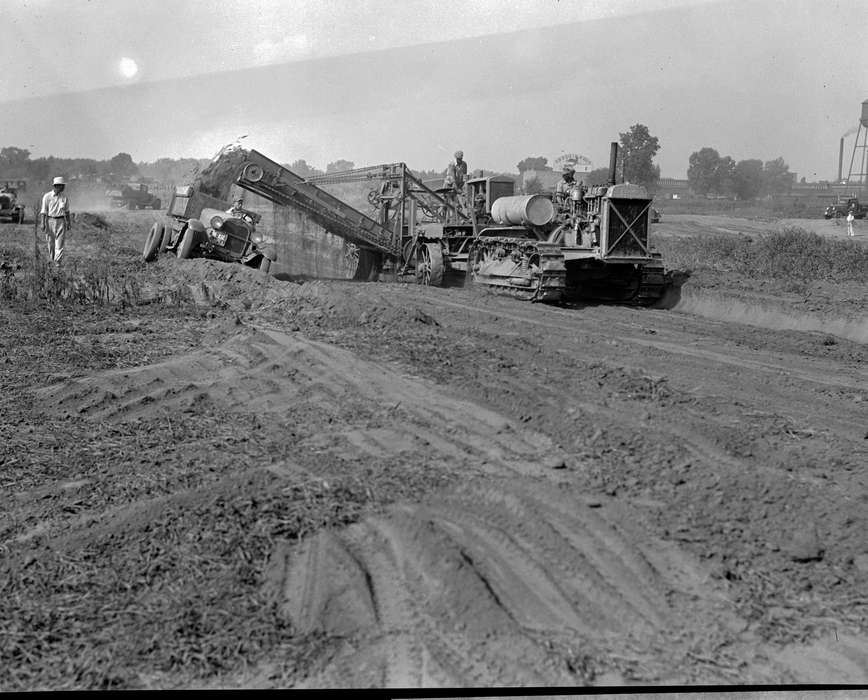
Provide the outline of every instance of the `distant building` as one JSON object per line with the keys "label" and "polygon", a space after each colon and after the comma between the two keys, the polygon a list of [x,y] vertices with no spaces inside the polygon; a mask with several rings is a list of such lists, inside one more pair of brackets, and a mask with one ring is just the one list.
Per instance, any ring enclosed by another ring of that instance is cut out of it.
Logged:
{"label": "distant building", "polygon": [[688,197],[691,193],[688,181],[687,179],[683,179],[667,177],[662,177],[658,179],[656,186],[656,197],[659,199],[682,199]]}

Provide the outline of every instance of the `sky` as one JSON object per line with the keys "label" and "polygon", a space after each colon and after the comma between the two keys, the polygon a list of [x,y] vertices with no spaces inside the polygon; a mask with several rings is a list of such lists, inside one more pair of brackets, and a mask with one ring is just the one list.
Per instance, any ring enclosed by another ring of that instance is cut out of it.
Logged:
{"label": "sky", "polygon": [[[812,181],[836,176],[839,138],[858,125],[862,101],[868,99],[868,45],[861,30],[868,26],[868,3],[863,0],[407,0],[399,3],[376,0],[219,0],[0,0],[7,28],[0,50],[0,145],[28,148],[34,156],[109,158],[122,150],[140,162],[165,157],[208,157],[235,138],[283,163],[302,158],[318,168],[341,158],[362,165],[402,161],[417,169],[444,168],[455,149],[462,148],[471,167],[510,172],[526,156],[582,153],[599,166],[607,165],[609,144],[635,123],[646,124],[662,145],[656,160],[663,176],[685,177],[690,153],[708,145],[736,159],[783,157],[794,171]],[[855,137],[850,133],[845,144],[845,171]]]}

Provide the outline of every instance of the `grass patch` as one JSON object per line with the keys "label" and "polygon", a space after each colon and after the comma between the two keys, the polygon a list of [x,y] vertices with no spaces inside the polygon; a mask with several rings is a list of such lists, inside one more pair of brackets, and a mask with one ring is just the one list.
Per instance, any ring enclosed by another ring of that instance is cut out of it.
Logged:
{"label": "grass patch", "polygon": [[756,237],[734,234],[712,234],[658,239],[656,244],[670,268],[687,268],[696,271],[705,269],[726,273],[736,273],[748,278],[794,280],[803,282],[816,281],[864,281],[868,275],[868,248],[855,242],[830,239],[798,227],[786,227],[781,230]]}
{"label": "grass patch", "polygon": [[[49,262],[43,235],[34,228],[17,227],[0,247],[0,302],[17,310],[31,310],[53,308],[73,309],[84,306],[133,306],[154,301],[153,296],[143,289],[146,267],[139,252],[129,246],[129,236],[117,233],[100,215],[82,214],[77,217],[60,266]],[[182,299],[161,299],[178,306]]]}

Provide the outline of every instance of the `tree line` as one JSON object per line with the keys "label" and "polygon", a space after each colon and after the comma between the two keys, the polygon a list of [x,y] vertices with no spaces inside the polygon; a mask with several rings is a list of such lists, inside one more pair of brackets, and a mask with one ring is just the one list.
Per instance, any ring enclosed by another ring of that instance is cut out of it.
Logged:
{"label": "tree line", "polygon": [[[735,161],[731,156],[721,156],[715,148],[704,147],[689,156],[687,177],[690,188],[695,194],[734,197],[741,200],[750,200],[767,195],[781,194],[790,191],[793,183],[793,175],[782,157],[763,162],[760,158]],[[652,161],[660,149],[659,139],[651,134],[647,126],[637,123],[624,132],[619,133],[620,145],[616,167],[616,180],[642,185],[652,194],[656,191],[661,169]],[[518,173],[553,171],[547,159],[541,156],[528,156],[517,164]],[[583,175],[584,183],[590,185],[602,185],[608,183],[609,167],[601,167]],[[531,177],[525,180],[525,192],[532,193],[543,191],[543,184]]]}
{"label": "tree line", "polygon": [[70,178],[80,178],[110,182],[121,182],[140,178],[166,183],[179,183],[188,180],[196,170],[208,162],[208,159],[184,158],[180,159],[162,158],[152,163],[143,162],[135,163],[130,154],[121,152],[109,159],[101,160],[89,158],[64,158],[53,156],[32,158],[28,149],[12,146],[0,148],[0,179],[23,178],[38,181],[44,181],[58,175]]}
{"label": "tree line", "polygon": [[[140,178],[168,184],[188,182],[210,160],[189,158],[161,158],[153,162],[134,162],[130,154],[121,152],[109,159],[41,157],[34,159],[26,148],[7,146],[0,149],[0,178],[25,178],[45,181],[56,175],[87,178],[118,182]],[[747,200],[766,195],[788,192],[794,179],[783,157],[764,162],[758,159],[735,160],[729,156],[722,156],[713,147],[704,147],[690,155],[687,177],[690,188],[695,194],[724,196]],[[651,134],[647,126],[637,123],[618,135],[620,145],[616,168],[616,179],[645,186],[651,193],[655,192],[661,169],[653,161],[660,149],[659,139]],[[303,178],[356,168],[352,161],[340,159],[327,164],[325,170],[321,170],[300,159],[284,165]],[[527,156],[516,165],[520,176],[527,171],[551,171],[547,158],[540,156]],[[601,167],[581,177],[589,185],[604,185],[609,179],[608,167]],[[443,170],[419,170],[414,172],[420,179],[431,181],[443,176]],[[525,180],[525,192],[542,191],[542,183]]]}
{"label": "tree line", "polygon": [[729,156],[721,156],[717,150],[711,147],[704,147],[690,155],[687,177],[690,188],[695,194],[735,197],[741,200],[751,200],[761,196],[785,193],[789,191],[793,182],[793,176],[788,166],[782,157],[764,162],[758,159],[746,159],[737,162]]}
{"label": "tree line", "polygon": [[[14,146],[0,147],[0,179],[10,179],[14,178],[44,181],[58,175],[70,178],[81,178],[117,183],[139,179],[167,184],[178,184],[190,182],[197,172],[209,163],[211,159],[179,158],[160,158],[153,162],[134,162],[130,154],[122,152],[107,160],[84,158],[62,158],[53,156],[32,158],[29,150]],[[303,178],[354,169],[355,163],[345,159],[338,159],[327,164],[324,171],[308,163],[303,159],[281,164]],[[436,180],[444,178],[444,170],[413,170],[416,176],[424,180]]]}

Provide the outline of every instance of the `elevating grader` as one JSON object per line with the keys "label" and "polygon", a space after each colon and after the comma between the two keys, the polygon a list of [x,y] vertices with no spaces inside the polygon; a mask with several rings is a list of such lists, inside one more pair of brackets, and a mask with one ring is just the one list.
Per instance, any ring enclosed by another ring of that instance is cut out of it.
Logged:
{"label": "elevating grader", "polygon": [[481,285],[528,301],[595,301],[647,305],[657,304],[683,283],[683,276],[665,271],[661,255],[653,250],[648,239],[652,200],[642,186],[614,182],[618,143],[612,143],[608,186],[585,188],[577,184],[565,199],[559,200],[543,195],[515,196],[513,179],[500,176],[470,178],[461,197],[444,190],[431,190],[412,176],[403,164],[382,165],[310,178],[305,182],[321,186],[367,180],[376,184],[367,199],[376,212],[374,217],[400,248],[391,252],[381,251],[373,267],[380,270],[393,266],[398,276],[413,276],[418,283],[438,286],[452,281]]}

